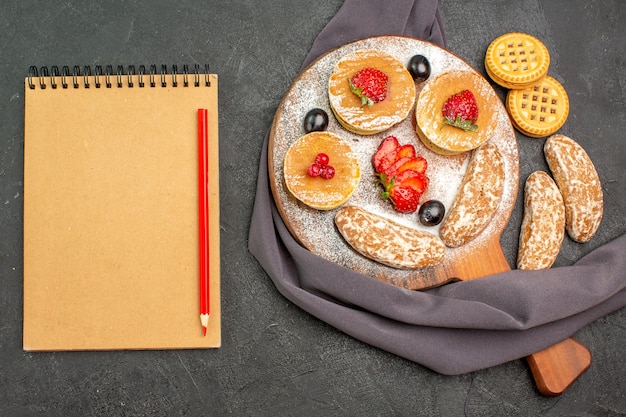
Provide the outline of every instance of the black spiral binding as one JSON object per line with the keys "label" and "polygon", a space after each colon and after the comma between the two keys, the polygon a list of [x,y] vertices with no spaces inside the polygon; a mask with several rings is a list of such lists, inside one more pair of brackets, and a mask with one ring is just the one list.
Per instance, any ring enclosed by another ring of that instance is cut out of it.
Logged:
{"label": "black spiral binding", "polygon": [[[140,65],[137,70],[134,65],[129,65],[125,68],[121,65],[117,66],[115,72],[112,65],[106,65],[103,70],[102,65],[95,65],[92,72],[92,67],[87,65],[82,68],[76,64],[70,72],[69,66],[63,66],[60,71],[58,66],[52,66],[49,70],[47,66],[38,67],[34,66],[29,67],[28,82],[29,89],[35,89],[38,84],[40,89],[46,89],[48,86],[53,89],[80,88],[81,83],[84,89],[95,88],[118,88],[127,87],[132,88],[136,86],[142,88],[146,86],[151,87],[165,87],[169,86],[176,87],[181,85],[178,80],[178,75],[183,74],[182,86],[187,88],[190,84],[190,75],[193,76],[193,86],[198,87],[203,82],[206,87],[211,87],[209,65],[205,64],[203,72],[199,64],[195,64],[191,73],[188,65],[184,65],[180,73],[177,65],[172,65],[169,73],[167,65],[161,65],[159,71],[156,65],[150,65],[148,71],[145,65]],[[56,81],[60,78],[60,84]]]}

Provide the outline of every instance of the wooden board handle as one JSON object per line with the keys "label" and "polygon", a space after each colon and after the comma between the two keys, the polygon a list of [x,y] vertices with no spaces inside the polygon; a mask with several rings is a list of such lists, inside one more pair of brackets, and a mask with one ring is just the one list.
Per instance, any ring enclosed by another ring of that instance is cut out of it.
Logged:
{"label": "wooden board handle", "polygon": [[[591,366],[591,353],[583,344],[571,338],[569,338],[526,357],[527,362],[530,367],[536,385],[540,393],[546,396],[557,396],[561,394],[583,373]],[[472,259],[460,266],[453,272],[465,280],[478,278],[493,274],[510,270],[510,267],[502,251],[499,239],[495,239],[476,252]]]}
{"label": "wooden board handle", "polygon": [[529,355],[526,359],[529,365],[538,390],[545,396],[557,396],[561,394],[581,375],[591,366],[591,353],[583,344],[571,338],[569,338],[533,354]]}
{"label": "wooden board handle", "polygon": [[445,266],[444,274],[448,277],[457,277],[462,280],[469,280],[481,278],[501,272],[510,271],[511,268],[502,250],[499,240],[499,235],[494,239],[482,245],[472,249],[471,256],[464,257],[462,262],[457,262]]}

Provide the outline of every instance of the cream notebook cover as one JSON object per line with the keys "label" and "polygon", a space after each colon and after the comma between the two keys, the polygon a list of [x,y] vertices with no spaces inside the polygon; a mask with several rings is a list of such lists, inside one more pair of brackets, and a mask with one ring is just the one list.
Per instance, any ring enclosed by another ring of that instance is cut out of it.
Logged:
{"label": "cream notebook cover", "polygon": [[[70,74],[64,66],[64,72],[32,69],[25,81],[24,220],[24,311],[23,350],[85,350],[202,348],[219,347],[221,342],[218,147],[218,78],[208,72],[163,73],[152,70],[105,72],[98,68]],[[207,335],[203,336],[199,316],[198,197],[198,131],[197,112],[199,108],[208,108],[210,291],[211,312]]]}

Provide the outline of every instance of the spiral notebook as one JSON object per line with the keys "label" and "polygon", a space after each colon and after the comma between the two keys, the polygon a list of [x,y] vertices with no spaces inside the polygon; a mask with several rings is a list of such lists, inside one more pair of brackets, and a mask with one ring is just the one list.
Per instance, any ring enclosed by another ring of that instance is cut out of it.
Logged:
{"label": "spiral notebook", "polygon": [[[95,67],[31,68],[25,81],[24,162],[24,303],[23,350],[93,350],[206,348],[219,347],[221,342],[219,232],[218,125],[218,79],[207,68],[145,67]],[[210,287],[211,312],[207,333],[204,337],[199,318],[198,211],[198,129],[197,114],[199,108],[208,108]]]}

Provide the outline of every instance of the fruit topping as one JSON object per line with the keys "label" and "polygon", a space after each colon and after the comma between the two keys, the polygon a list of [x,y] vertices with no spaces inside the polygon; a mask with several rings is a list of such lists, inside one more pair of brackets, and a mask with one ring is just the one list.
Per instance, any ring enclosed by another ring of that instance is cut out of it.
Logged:
{"label": "fruit topping", "polygon": [[410,170],[404,171],[396,177],[396,182],[404,186],[407,186],[412,188],[421,195],[425,192],[429,182],[429,178],[425,174]]}
{"label": "fruit topping", "polygon": [[379,183],[383,186],[384,190],[380,197],[390,200],[398,212],[409,213],[416,211],[419,204],[419,200],[428,186],[429,179],[426,175],[427,162],[424,158],[416,154],[415,147],[411,144],[400,145],[395,136],[389,136],[382,141],[372,159]]}
{"label": "fruit topping", "polygon": [[330,159],[328,155],[324,153],[319,153],[316,157],[314,162],[308,167],[307,171],[307,175],[311,177],[320,177],[324,179],[332,179],[335,174],[335,170],[333,166],[329,165],[329,161]]}
{"label": "fruit topping", "polygon": [[315,131],[324,131],[328,126],[328,114],[323,110],[319,108],[312,109],[305,115],[303,125],[305,133],[309,133]]}
{"label": "fruit topping", "polygon": [[322,165],[327,165],[329,162],[329,157],[327,154],[323,153],[320,153],[316,156],[315,161],[316,163]]}
{"label": "fruit topping", "polygon": [[417,156],[413,158],[409,158],[409,160],[402,164],[395,170],[394,175],[398,175],[407,170],[412,170],[424,174],[427,168],[427,163],[426,159],[420,156]]}
{"label": "fruit topping", "polygon": [[403,160],[407,163],[410,158],[416,157],[414,145],[407,144],[398,147],[394,150],[386,155],[381,161],[377,169],[380,172],[385,172],[391,169],[392,166]]}
{"label": "fruit topping", "polygon": [[376,103],[383,101],[386,97],[387,91],[388,75],[377,69],[368,67],[361,70],[355,74],[349,82],[351,92],[358,96],[361,100],[361,106],[365,106],[367,104],[370,108]]}
{"label": "fruit topping", "polygon": [[401,158],[397,160],[393,161],[393,163],[385,168],[385,169],[380,172],[383,173],[389,177],[390,178],[395,177],[398,173],[398,169],[406,163],[410,162],[412,158],[405,157],[407,158]]}
{"label": "fruit topping", "polygon": [[419,207],[418,215],[420,223],[426,226],[435,226],[439,224],[443,220],[445,213],[445,209],[444,204],[437,200],[430,200],[424,203]]}
{"label": "fruit topping", "polygon": [[309,175],[311,177],[316,177],[320,176],[322,167],[321,166],[320,164],[314,163],[310,165],[307,170],[307,175]]}
{"label": "fruit topping", "polygon": [[475,123],[478,117],[478,108],[476,100],[473,94],[470,90],[464,90],[461,92],[453,95],[447,99],[443,106],[442,111],[445,123],[464,130],[465,131],[476,131],[478,127]]}
{"label": "fruit topping", "polygon": [[414,55],[410,60],[408,65],[408,69],[414,80],[424,81],[429,78],[431,70],[430,64],[427,58],[422,55]]}
{"label": "fruit topping", "polygon": [[333,178],[335,174],[335,170],[333,166],[329,165],[322,165],[320,176],[325,179],[331,179]]}
{"label": "fruit topping", "polygon": [[386,176],[383,173],[380,178],[381,183],[384,187],[385,190],[380,194],[383,199],[389,199],[393,204],[396,210],[402,213],[411,213],[417,210],[421,194],[412,187],[400,184],[396,184],[394,178],[387,182]]}
{"label": "fruit topping", "polygon": [[395,136],[388,136],[382,141],[373,157],[373,163],[375,168],[377,172],[382,172],[379,168],[384,157],[392,151],[393,151],[400,146],[398,140]]}

